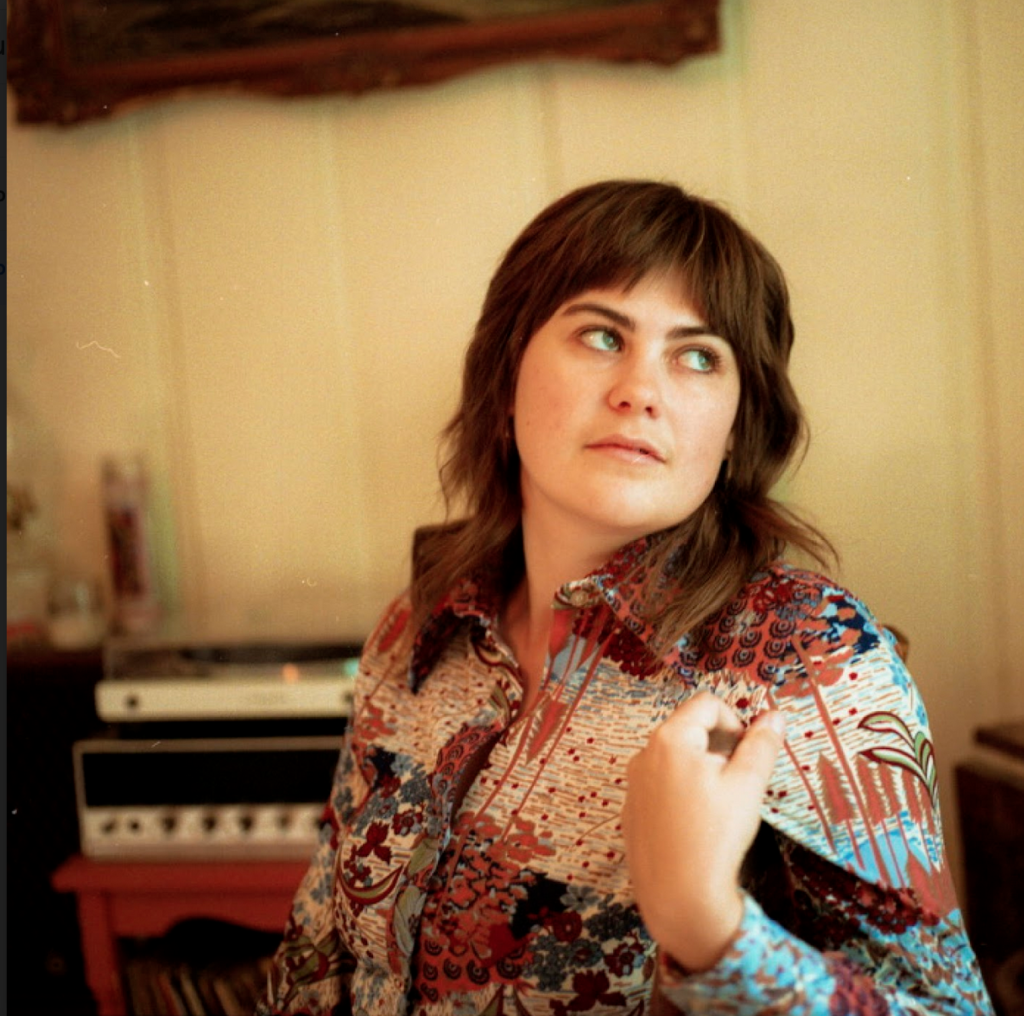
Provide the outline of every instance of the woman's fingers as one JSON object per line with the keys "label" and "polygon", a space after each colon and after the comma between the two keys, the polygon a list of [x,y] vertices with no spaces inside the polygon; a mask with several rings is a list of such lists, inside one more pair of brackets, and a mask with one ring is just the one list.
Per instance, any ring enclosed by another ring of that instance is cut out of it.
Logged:
{"label": "woman's fingers", "polygon": [[785,723],[783,715],[776,710],[760,714],[739,740],[726,767],[726,774],[733,777],[740,776],[750,780],[758,787],[758,799],[762,796],[767,786],[778,755],[784,743],[785,735]]}
{"label": "woman's fingers", "polygon": [[710,751],[729,754],[721,748],[732,744],[743,729],[743,725],[733,710],[721,699],[712,693],[704,691],[688,699],[676,709],[659,729],[659,733],[670,740],[701,751]]}
{"label": "woman's fingers", "polygon": [[674,711],[657,732],[671,743],[732,758],[732,768],[738,774],[745,771],[763,781],[766,786],[777,756],[784,742],[785,721],[783,715],[775,710],[762,713],[747,728],[730,706],[711,692],[703,691],[689,698]]}

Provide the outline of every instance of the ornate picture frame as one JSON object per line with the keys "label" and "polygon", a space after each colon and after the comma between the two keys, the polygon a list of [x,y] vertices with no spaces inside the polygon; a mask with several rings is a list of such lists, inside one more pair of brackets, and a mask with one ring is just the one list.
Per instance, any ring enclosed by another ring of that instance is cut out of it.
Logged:
{"label": "ornate picture frame", "polygon": [[18,122],[68,125],[109,115],[131,104],[194,89],[219,88],[286,96],[324,94],[430,84],[487,67],[516,61],[564,58],[648,62],[667,66],[691,55],[716,51],[719,47],[718,0],[404,0],[26,0],[8,0],[8,79],[15,93]]}

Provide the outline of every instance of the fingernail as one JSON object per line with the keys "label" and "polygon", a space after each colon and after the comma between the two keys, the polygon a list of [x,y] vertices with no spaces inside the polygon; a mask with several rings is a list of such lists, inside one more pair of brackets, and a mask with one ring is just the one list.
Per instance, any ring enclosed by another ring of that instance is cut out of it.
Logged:
{"label": "fingernail", "polygon": [[775,709],[764,714],[762,722],[769,726],[772,730],[780,736],[784,736],[786,723],[783,714]]}

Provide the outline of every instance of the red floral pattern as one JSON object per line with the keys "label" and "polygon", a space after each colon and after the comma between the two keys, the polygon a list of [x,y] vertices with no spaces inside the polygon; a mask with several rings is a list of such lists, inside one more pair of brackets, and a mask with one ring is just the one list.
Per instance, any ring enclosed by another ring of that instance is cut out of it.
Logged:
{"label": "red floral pattern", "polygon": [[638,597],[642,579],[642,540],[597,574],[559,593],[547,679],[531,717],[518,717],[521,695],[510,654],[494,635],[494,593],[467,579],[438,608],[416,640],[405,638],[409,604],[399,599],[364,652],[355,713],[327,813],[321,847],[298,894],[276,967],[275,984],[260,1013],[325,1014],[350,1001],[354,1012],[396,1016],[642,1014],[651,1011],[656,952],[633,903],[619,825],[628,761],[671,710],[700,687],[719,693],[745,721],[771,703],[787,712],[787,740],[762,809],[779,865],[754,872],[749,891],[772,904],[771,919],[748,894],[740,936],[715,968],[700,975],[662,974],[662,991],[683,1011],[750,1015],[773,1011],[839,1014],[988,1013],[990,1008],[956,908],[942,846],[926,720],[913,683],[874,619],[856,599],[820,577],[780,565],[759,576],[694,639],[684,639],[661,661],[653,657]]}

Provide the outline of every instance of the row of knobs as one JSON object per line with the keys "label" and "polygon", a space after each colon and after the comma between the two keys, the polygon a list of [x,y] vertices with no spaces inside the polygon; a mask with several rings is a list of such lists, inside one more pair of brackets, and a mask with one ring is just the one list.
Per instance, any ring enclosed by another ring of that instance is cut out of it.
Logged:
{"label": "row of knobs", "polygon": [[[219,828],[226,828],[232,825],[238,830],[246,833],[252,830],[256,822],[256,817],[247,811],[233,816],[233,822],[213,813],[207,813],[201,816],[199,824],[204,832],[211,834]],[[179,823],[178,815],[168,814],[160,817],[160,825],[165,834],[170,835],[178,829]],[[294,816],[287,812],[279,812],[274,819],[274,824],[279,831],[286,832],[293,826]],[[117,832],[120,824],[118,818],[110,818],[100,826],[101,832],[107,835]],[[123,823],[123,828],[130,833],[141,833],[144,825],[137,819],[131,818]]]}

